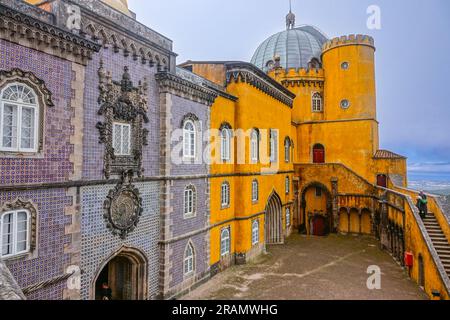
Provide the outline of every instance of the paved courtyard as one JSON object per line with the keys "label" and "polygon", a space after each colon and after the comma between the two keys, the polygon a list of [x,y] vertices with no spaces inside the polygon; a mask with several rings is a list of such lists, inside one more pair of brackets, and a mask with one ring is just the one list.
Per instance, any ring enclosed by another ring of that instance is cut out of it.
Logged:
{"label": "paved courtyard", "polygon": [[[242,299],[271,300],[307,300],[311,299],[332,300],[336,299],[349,300],[357,299],[386,300],[412,300],[427,299],[427,297],[412,280],[410,280],[399,265],[395,263],[389,254],[380,250],[377,245],[377,241],[368,237],[332,235],[323,238],[303,236],[296,234],[289,238],[286,244],[281,246],[272,246],[268,248],[269,253],[253,263],[243,266],[235,266],[216,276],[209,282],[199,287],[187,295],[182,299],[216,299],[235,300]],[[368,277],[367,268],[373,265],[379,266],[381,270],[381,290],[369,290],[366,284]]]}

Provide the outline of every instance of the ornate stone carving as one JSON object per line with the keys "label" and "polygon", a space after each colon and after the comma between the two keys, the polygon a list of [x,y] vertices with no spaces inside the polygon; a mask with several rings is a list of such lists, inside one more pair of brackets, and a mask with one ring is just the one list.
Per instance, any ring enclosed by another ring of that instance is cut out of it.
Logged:
{"label": "ornate stone carving", "polygon": [[27,210],[30,214],[30,222],[31,226],[30,233],[30,251],[33,251],[36,247],[36,238],[37,232],[36,234],[37,227],[36,229],[37,223],[37,211],[34,205],[29,201],[22,200],[20,197],[13,202],[9,202],[4,204],[0,211],[0,213],[9,211],[18,210]]}
{"label": "ornate stone carving", "polygon": [[[6,6],[0,1],[0,38],[21,44],[25,42],[28,45],[36,49],[42,50],[65,58],[69,55],[73,56],[81,62],[86,63],[93,53],[99,51],[101,46],[93,42],[66,30],[58,27],[48,21],[53,19],[53,15],[49,15],[43,10],[36,8],[24,11],[18,11],[25,7],[20,1],[12,1]],[[42,14],[42,20],[36,18],[38,13]],[[31,14],[32,12],[33,16],[26,14]]]}
{"label": "ornate stone carving", "polygon": [[107,228],[115,235],[119,235],[122,239],[126,239],[127,235],[133,231],[137,226],[143,211],[142,204],[142,198],[140,197],[139,190],[132,185],[131,182],[133,174],[131,171],[124,171],[122,174],[122,178],[120,183],[116,185],[116,187],[110,191],[104,203],[104,207],[105,211],[104,216]]}
{"label": "ornate stone carving", "polygon": [[[102,61],[98,72],[100,81],[99,86],[100,94],[98,100],[100,107],[98,114],[104,116],[105,122],[99,122],[96,126],[100,133],[99,142],[105,144],[104,167],[105,178],[109,178],[111,174],[119,174],[124,170],[131,170],[141,176],[143,172],[142,163],[142,150],[143,146],[148,144],[147,136],[149,131],[143,127],[143,122],[148,123],[149,119],[147,115],[148,107],[148,84],[146,79],[139,83],[138,87],[134,87],[127,67],[124,68],[124,73],[120,82],[113,81],[111,77],[111,73],[104,70]],[[113,125],[114,121],[125,122],[131,125],[130,154],[128,155],[117,156],[114,151],[113,144]]]}

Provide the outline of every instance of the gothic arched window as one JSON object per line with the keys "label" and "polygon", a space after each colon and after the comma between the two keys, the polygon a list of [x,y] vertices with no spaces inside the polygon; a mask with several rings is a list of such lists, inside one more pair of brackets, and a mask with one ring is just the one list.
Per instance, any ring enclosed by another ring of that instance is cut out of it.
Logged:
{"label": "gothic arched window", "polygon": [[312,111],[315,112],[323,112],[323,108],[322,97],[320,94],[320,93],[317,92],[313,94],[312,99]]}
{"label": "gothic arched window", "polygon": [[222,230],[221,235],[221,256],[224,256],[230,253],[230,232],[229,228],[226,228]]}
{"label": "gothic arched window", "polygon": [[255,163],[259,160],[259,135],[257,130],[255,129],[253,129],[251,133],[250,140],[250,149],[251,161]]}
{"label": "gothic arched window", "polygon": [[184,275],[189,275],[193,273],[195,269],[195,252],[192,244],[190,243],[189,242],[185,250],[184,257]]}

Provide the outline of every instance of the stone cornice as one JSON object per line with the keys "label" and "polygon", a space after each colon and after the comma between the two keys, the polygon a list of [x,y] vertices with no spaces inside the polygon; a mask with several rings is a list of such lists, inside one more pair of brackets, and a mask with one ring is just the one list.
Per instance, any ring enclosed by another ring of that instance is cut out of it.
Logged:
{"label": "stone cornice", "polygon": [[226,81],[227,85],[234,81],[236,83],[240,82],[248,84],[267,94],[275,99],[292,108],[295,95],[256,67],[248,63],[242,62],[232,62],[230,63],[226,63],[227,70],[226,77]]}
{"label": "stone cornice", "polygon": [[[0,38],[13,42],[30,46],[38,50],[46,48],[50,50],[52,54],[65,58],[70,54],[76,60],[81,63],[86,63],[91,57],[93,53],[100,51],[100,45],[84,38],[38,19],[20,12],[15,9],[0,3]],[[41,50],[47,52],[48,50]]]}
{"label": "stone cornice", "polygon": [[218,95],[216,91],[210,89],[191,82],[181,78],[174,74],[169,72],[160,72],[155,75],[156,79],[162,92],[168,92],[181,97],[209,106],[213,104]]}

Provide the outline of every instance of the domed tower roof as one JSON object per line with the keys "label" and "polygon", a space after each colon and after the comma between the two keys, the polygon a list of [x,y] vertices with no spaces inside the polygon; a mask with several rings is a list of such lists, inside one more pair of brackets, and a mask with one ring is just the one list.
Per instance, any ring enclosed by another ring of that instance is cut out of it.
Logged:
{"label": "domed tower roof", "polygon": [[278,33],[273,35],[263,42],[258,48],[251,59],[251,63],[264,71],[268,71],[276,56],[280,60],[280,67],[287,69],[294,68],[308,68],[308,63],[314,58],[321,62],[322,47],[328,40],[327,36],[313,26],[306,25],[295,27],[295,16],[290,9],[289,13],[286,17],[286,24],[287,30]]}

